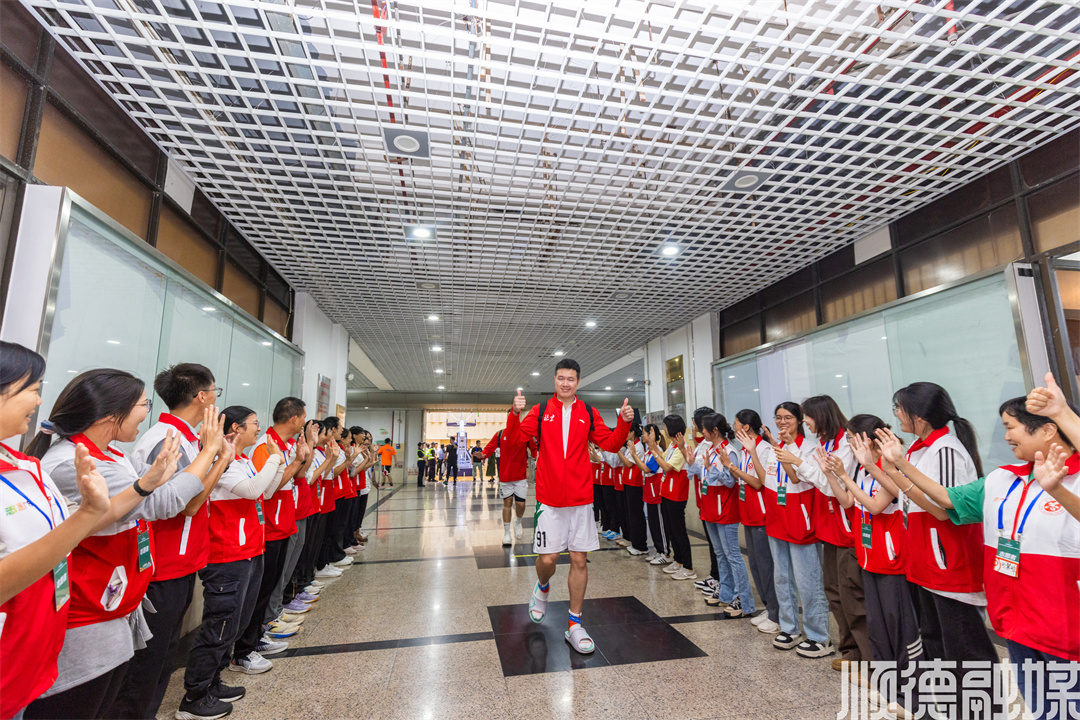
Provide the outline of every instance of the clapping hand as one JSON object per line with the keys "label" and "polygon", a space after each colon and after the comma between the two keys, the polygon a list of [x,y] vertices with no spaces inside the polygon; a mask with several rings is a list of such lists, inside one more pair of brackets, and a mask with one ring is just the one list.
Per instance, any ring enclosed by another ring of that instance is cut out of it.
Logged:
{"label": "clapping hand", "polygon": [[748,451],[755,445],[754,441],[745,430],[736,431],[736,439],[740,444],[744,448]]}
{"label": "clapping hand", "polygon": [[218,454],[218,461],[227,464],[232,462],[236,454],[236,433],[223,436],[221,449]]}
{"label": "clapping hand", "polygon": [[225,422],[225,418],[224,414],[218,414],[218,409],[216,406],[204,409],[203,418],[200,428],[200,441],[202,449],[211,451],[217,453],[221,447]]}
{"label": "clapping hand", "polygon": [[876,436],[884,458],[894,465],[895,465],[905,458],[905,454],[903,446],[898,437],[889,428],[881,428],[876,431]]}
{"label": "clapping hand", "polygon": [[284,460],[284,455],[281,448],[273,438],[271,438],[268,433],[265,444],[270,457],[276,456],[283,460]]}
{"label": "clapping hand", "polygon": [[139,479],[139,485],[146,491],[151,491],[159,487],[169,480],[175,474],[180,453],[180,439],[170,427],[160,450],[149,470]]}
{"label": "clapping hand", "polygon": [[867,468],[875,464],[876,462],[872,448],[872,441],[868,439],[865,433],[851,434],[850,443],[854,456],[862,467]]}
{"label": "clapping hand", "polygon": [[823,472],[828,473],[832,472],[830,460],[832,456],[829,452],[825,451],[820,445],[815,450],[815,459],[819,467]]}
{"label": "clapping hand", "polygon": [[1033,472],[1036,480],[1045,491],[1052,493],[1067,475],[1066,462],[1069,456],[1068,452],[1058,444],[1053,443],[1045,459],[1041,451],[1036,452]]}
{"label": "clapping hand", "polygon": [[96,470],[96,463],[90,455],[88,450],[82,443],[76,444],[75,462],[77,485],[81,498],[80,509],[97,516],[103,515],[110,510],[110,497],[107,482]]}

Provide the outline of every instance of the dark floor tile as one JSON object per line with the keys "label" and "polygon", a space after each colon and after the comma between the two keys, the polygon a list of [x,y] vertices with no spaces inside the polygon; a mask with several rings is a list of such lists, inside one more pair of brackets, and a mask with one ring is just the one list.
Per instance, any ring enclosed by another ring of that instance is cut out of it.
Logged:
{"label": "dark floor tile", "polygon": [[653,622],[637,622],[625,624],[595,625],[588,618],[583,618],[597,649],[611,665],[706,657],[706,653],[667,623],[660,620]]}

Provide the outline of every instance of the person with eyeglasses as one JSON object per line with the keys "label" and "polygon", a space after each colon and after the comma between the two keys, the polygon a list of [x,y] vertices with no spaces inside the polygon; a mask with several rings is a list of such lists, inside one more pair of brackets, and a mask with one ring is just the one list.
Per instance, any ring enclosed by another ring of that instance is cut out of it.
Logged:
{"label": "person with eyeglasses", "polygon": [[[109,712],[112,717],[135,718],[154,718],[163,698],[175,663],[184,616],[193,596],[196,573],[206,565],[209,552],[209,506],[206,500],[228,465],[228,461],[215,464],[202,478],[202,491],[175,517],[154,521],[155,559],[154,577],[147,590],[147,597],[157,612],[147,614],[147,624],[153,636],[144,648],[137,651],[117,698]],[[168,408],[136,443],[131,455],[139,462],[151,464],[161,451],[170,432],[179,440],[180,452],[176,472],[183,472],[199,454],[197,429],[206,410],[214,407],[224,389],[216,386],[213,373],[200,363],[181,363],[165,369],[156,376],[153,388]],[[147,399],[148,415],[152,403]]]}
{"label": "person with eyeglasses", "polygon": [[[58,659],[58,679],[41,698],[27,706],[26,718],[86,718],[117,717],[110,710],[125,681],[135,651],[152,638],[142,605],[155,568],[152,521],[178,516],[203,489],[202,479],[209,472],[222,444],[221,421],[214,408],[205,409],[200,433],[201,451],[182,472],[175,471],[181,452],[178,435],[171,428],[152,464],[121,452],[115,444],[135,442],[139,426],[150,413],[143,380],[118,369],[94,369],[76,376],[58,396],[41,431],[29,445],[27,454],[41,458],[42,466],[68,500],[79,503],[82,494],[78,482],[77,445],[84,445],[108,484],[114,510],[98,533],[83,540],[73,553],[69,572],[71,604],[64,643]],[[151,682],[147,676],[138,675],[138,682]]]}

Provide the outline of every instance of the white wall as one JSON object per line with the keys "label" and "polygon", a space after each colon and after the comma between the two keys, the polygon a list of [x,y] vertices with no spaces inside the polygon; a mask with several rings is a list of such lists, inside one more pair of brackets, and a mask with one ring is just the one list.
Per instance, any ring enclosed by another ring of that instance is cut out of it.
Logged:
{"label": "white wall", "polygon": [[705,314],[661,337],[651,341],[644,347],[646,375],[649,384],[646,389],[646,412],[666,411],[666,361],[678,356],[683,355],[685,399],[688,414],[701,405],[712,405],[714,396],[713,389],[713,376],[711,366],[715,359],[715,328],[710,314]]}
{"label": "white wall", "polygon": [[293,342],[303,348],[305,355],[301,397],[308,406],[309,416],[314,417],[318,398],[318,378],[320,374],[331,378],[331,388],[329,414],[334,414],[336,405],[347,406],[345,376],[347,372],[349,337],[344,327],[333,323],[319,308],[309,293],[297,292],[295,298],[296,302],[294,315]]}

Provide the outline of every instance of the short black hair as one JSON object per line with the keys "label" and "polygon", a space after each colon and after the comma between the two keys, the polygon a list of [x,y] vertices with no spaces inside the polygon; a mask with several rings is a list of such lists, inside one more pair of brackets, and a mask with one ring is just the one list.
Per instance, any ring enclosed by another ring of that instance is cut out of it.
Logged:
{"label": "short black hair", "polygon": [[576,373],[579,380],[581,376],[581,371],[580,366],[577,361],[569,358],[564,358],[557,363],[555,369],[556,375],[560,369],[573,369]]}
{"label": "short black hair", "polygon": [[39,354],[19,344],[0,340],[0,394],[17,394],[41,380],[44,375],[46,367],[45,359]]}
{"label": "short black hair", "polygon": [[663,423],[667,431],[668,436],[674,441],[675,436],[686,431],[686,424],[683,418],[676,414],[669,414],[663,418]]}
{"label": "short black hair", "polygon": [[172,366],[160,372],[156,377],[154,383],[154,390],[164,401],[170,410],[180,409],[189,405],[201,391],[214,384],[215,380],[213,373],[203,365],[195,363],[181,363]]}
{"label": "short black hair", "polygon": [[329,429],[337,429],[341,424],[340,418],[335,415],[327,416],[323,421],[325,426]]}
{"label": "short black hair", "polygon": [[272,419],[273,423],[284,423],[292,418],[300,415],[304,410],[306,406],[303,400],[292,396],[283,398],[277,402],[273,410]]}
{"label": "short black hair", "polygon": [[384,440],[384,444],[390,444],[391,442],[390,438],[385,438]]}

